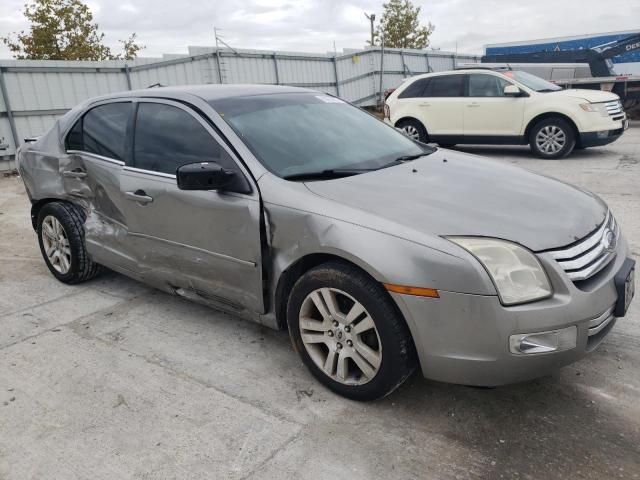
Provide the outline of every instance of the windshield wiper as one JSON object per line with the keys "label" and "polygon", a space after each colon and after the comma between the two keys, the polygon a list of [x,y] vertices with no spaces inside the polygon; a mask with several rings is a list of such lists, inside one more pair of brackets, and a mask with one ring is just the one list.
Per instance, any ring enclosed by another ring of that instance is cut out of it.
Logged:
{"label": "windshield wiper", "polygon": [[399,164],[406,162],[415,160],[424,156],[430,155],[435,149],[433,151],[412,155],[406,155],[398,157],[394,160],[377,168],[378,170],[390,167]]}
{"label": "windshield wiper", "polygon": [[556,89],[546,88],[545,89],[537,90],[537,92],[541,93],[545,93],[557,91],[562,90],[561,88]]}
{"label": "windshield wiper", "polygon": [[282,178],[286,180],[305,180],[341,178],[351,176],[382,169],[413,160],[432,154],[435,149],[432,151],[425,152],[418,154],[401,156],[390,162],[379,167],[373,168],[344,168],[328,169],[320,171],[299,173],[283,176]]}
{"label": "windshield wiper", "polygon": [[283,179],[288,180],[304,180],[340,178],[356,175],[374,170],[376,169],[350,169],[346,168],[342,169],[338,168],[339,169],[328,169],[320,171],[298,173],[284,176]]}

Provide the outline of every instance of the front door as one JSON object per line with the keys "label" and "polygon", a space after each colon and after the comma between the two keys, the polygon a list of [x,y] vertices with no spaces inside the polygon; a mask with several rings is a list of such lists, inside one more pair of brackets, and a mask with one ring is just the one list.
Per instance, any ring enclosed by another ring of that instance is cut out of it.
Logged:
{"label": "front door", "polygon": [[[228,148],[207,122],[187,107],[176,102],[144,99],[137,102],[131,161],[123,168],[120,187],[122,196],[126,201],[125,215],[130,245],[139,265],[142,276],[152,283],[159,283],[187,296],[197,295],[205,300],[234,309],[246,308],[259,313],[264,313],[261,256],[260,221],[261,210],[258,193],[245,171]],[[245,179],[248,191],[185,191],[178,189],[175,174],[177,168],[183,164],[211,161],[234,170]]]}
{"label": "front door", "polygon": [[512,83],[495,75],[479,73],[471,73],[468,79],[468,95],[466,99],[464,110],[464,136],[469,137],[482,137],[478,139],[491,141],[491,137],[503,137],[495,139],[496,143],[511,137],[516,138],[522,130],[523,115],[526,98],[521,97],[504,96],[504,88]]}

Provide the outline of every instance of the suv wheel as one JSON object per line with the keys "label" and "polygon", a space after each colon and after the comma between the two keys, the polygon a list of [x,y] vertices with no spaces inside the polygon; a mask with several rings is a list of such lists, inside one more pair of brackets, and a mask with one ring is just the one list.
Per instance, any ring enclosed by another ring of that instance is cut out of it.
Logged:
{"label": "suv wheel", "polygon": [[428,143],[428,135],[426,130],[422,124],[418,121],[413,119],[399,121],[396,127],[404,131],[407,136],[412,139],[424,143]]}
{"label": "suv wheel", "polygon": [[547,159],[557,159],[565,157],[572,152],[576,144],[576,138],[572,126],[565,120],[561,118],[546,118],[535,124],[531,131],[529,141],[531,149],[537,156]]}
{"label": "suv wheel", "polygon": [[407,326],[383,287],[363,272],[352,266],[336,262],[318,266],[305,274],[294,285],[288,302],[287,315],[289,330],[294,347],[314,376],[332,390],[346,397],[357,400],[372,400],[389,394],[404,382],[415,368],[415,357],[414,348]]}
{"label": "suv wheel", "polygon": [[37,231],[40,249],[46,264],[52,274],[63,283],[73,284],[89,280],[99,273],[101,267],[90,259],[87,253],[84,240],[84,226],[85,214],[80,208],[70,203],[52,202],[43,206],[38,215],[37,226]]}

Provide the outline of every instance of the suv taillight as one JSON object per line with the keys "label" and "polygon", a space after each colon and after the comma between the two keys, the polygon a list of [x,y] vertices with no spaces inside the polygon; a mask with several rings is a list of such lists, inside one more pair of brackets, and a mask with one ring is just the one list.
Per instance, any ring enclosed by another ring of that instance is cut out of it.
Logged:
{"label": "suv taillight", "polygon": [[385,103],[384,108],[384,118],[390,119],[390,109],[389,105]]}

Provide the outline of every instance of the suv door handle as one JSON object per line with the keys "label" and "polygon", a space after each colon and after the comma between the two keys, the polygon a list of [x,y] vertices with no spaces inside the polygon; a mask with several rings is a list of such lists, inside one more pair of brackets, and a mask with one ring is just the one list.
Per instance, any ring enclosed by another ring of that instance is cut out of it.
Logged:
{"label": "suv door handle", "polygon": [[88,174],[79,168],[76,168],[72,170],[63,171],[62,173],[63,177],[70,178],[85,178]]}
{"label": "suv door handle", "polygon": [[137,190],[134,192],[125,192],[125,197],[129,200],[137,202],[143,204],[145,204],[153,202],[153,197],[149,196],[142,190]]}
{"label": "suv door handle", "polygon": [[428,107],[432,105],[431,104],[426,102],[422,102],[421,104],[420,102],[420,106]]}
{"label": "suv door handle", "polygon": [[481,105],[477,102],[473,102],[469,104],[468,103],[467,107],[472,108],[478,107]]}

